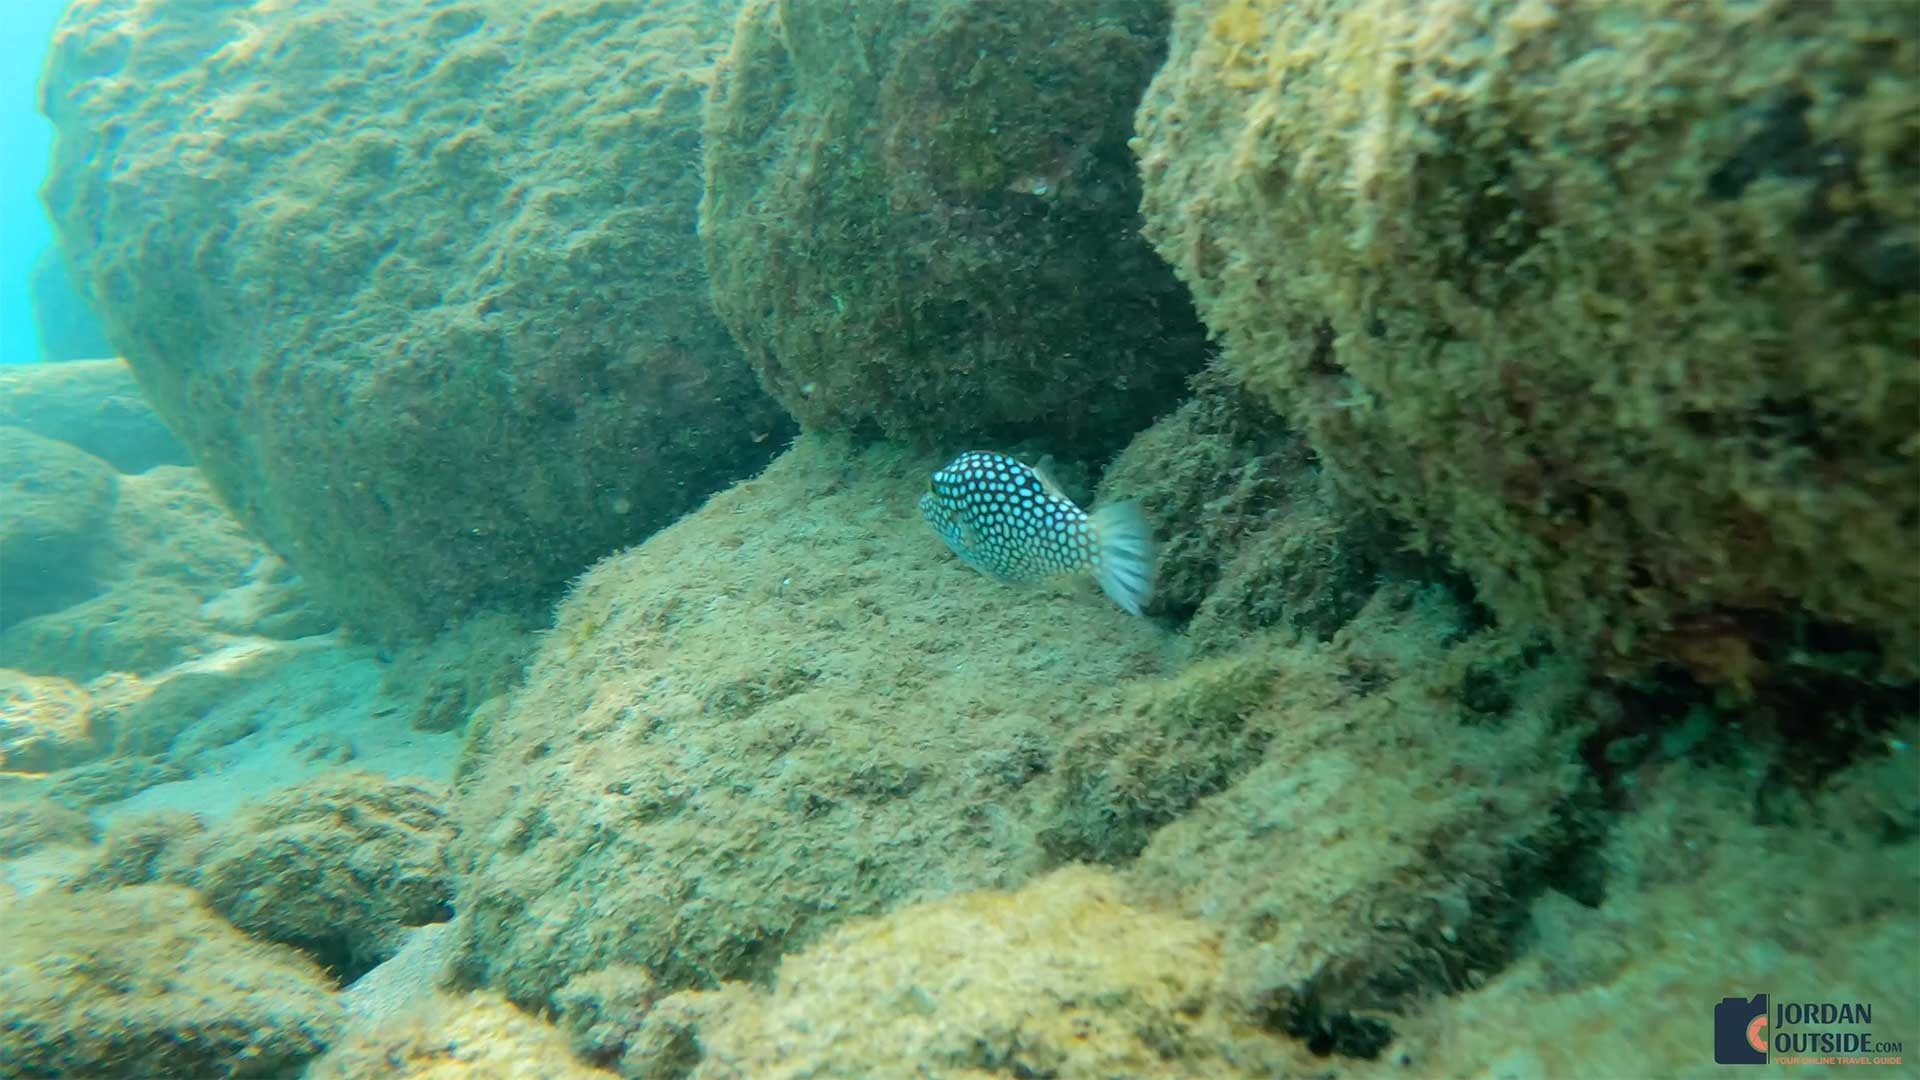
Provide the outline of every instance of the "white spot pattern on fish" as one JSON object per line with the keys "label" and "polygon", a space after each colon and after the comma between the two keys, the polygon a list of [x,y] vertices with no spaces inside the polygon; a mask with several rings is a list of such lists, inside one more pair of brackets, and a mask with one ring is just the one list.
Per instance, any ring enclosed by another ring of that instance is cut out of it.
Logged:
{"label": "white spot pattern on fish", "polygon": [[1091,515],[1081,509],[1040,472],[1010,456],[993,452],[967,451],[933,473],[929,492],[919,500],[922,514],[959,558],[982,572],[1006,582],[1024,583],[1089,571],[1106,594],[1126,610],[1139,615],[1151,598],[1154,543],[1136,503],[1128,502],[1100,508]]}

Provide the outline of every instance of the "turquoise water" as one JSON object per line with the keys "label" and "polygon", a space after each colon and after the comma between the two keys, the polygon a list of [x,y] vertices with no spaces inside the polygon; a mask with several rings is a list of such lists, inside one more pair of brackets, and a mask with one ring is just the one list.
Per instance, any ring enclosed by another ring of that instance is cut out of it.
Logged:
{"label": "turquoise water", "polygon": [[44,175],[52,130],[36,109],[35,90],[53,25],[66,5],[64,0],[9,0],[7,32],[0,34],[0,363],[31,362],[40,354],[26,282],[35,258],[52,239],[51,227],[39,202],[37,190]]}

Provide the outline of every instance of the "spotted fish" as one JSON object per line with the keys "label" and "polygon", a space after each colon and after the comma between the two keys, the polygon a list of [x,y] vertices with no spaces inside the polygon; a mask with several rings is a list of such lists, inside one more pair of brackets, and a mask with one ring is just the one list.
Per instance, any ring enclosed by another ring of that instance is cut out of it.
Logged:
{"label": "spotted fish", "polygon": [[1068,574],[1089,572],[1106,595],[1130,613],[1140,615],[1151,598],[1155,551],[1151,531],[1135,502],[1125,502],[1102,507],[1089,516],[1069,498],[1042,472],[1004,454],[969,450],[932,474],[929,492],[919,502],[921,513],[960,559],[994,578],[1015,583],[1033,582]]}

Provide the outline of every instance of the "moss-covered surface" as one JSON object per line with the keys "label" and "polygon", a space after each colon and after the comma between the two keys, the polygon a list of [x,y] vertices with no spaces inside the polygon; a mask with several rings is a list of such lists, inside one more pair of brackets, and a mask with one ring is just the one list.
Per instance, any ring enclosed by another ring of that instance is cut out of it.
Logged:
{"label": "moss-covered surface", "polygon": [[1138,178],[1126,148],[1132,107],[1164,52],[1165,7],[1146,0],[1072,0],[1068,2],[925,0],[821,4],[755,0],[740,14],[731,51],[720,66],[705,128],[707,188],[701,219],[717,307],[772,392],[811,429],[877,430],[902,440],[948,445],[961,438],[1043,432],[1059,451],[1071,445],[1113,447],[1167,406],[1203,355],[1203,335],[1183,290],[1138,235]]}
{"label": "moss-covered surface", "polygon": [[342,982],[350,982],[399,951],[409,928],[449,919],[454,880],[446,852],[453,831],[443,812],[445,790],[357,772],[332,772],[253,804],[201,837],[191,837],[156,862],[163,879],[192,885],[205,896],[210,907],[254,936],[301,948]]}
{"label": "moss-covered surface", "polygon": [[1296,424],[1351,487],[1450,550],[1492,608],[1516,623],[1535,624],[1627,671],[1672,662],[1704,680],[1737,687],[1794,664],[1795,634],[1841,636],[1880,654],[1879,670],[1910,679],[1920,668],[1920,489],[1913,419],[1920,411],[1913,328],[1920,319],[1920,113],[1920,13],[1911,7],[1664,1],[1633,5],[1552,5],[1510,0],[1410,4],[1392,0],[1190,0],[1177,7],[1170,56],[1137,115],[1148,234],[1188,284],[1231,369]]}
{"label": "moss-covered surface", "polygon": [[0,1071],[10,1076],[209,1076],[262,1077],[286,1075],[324,1048],[341,1026],[342,1012],[321,970],[292,950],[253,941],[211,915],[188,890],[168,886],[138,886],[89,896],[83,905],[67,892],[47,891],[0,908],[7,932],[0,935],[0,1013]]}
{"label": "moss-covered surface", "polygon": [[430,640],[413,644],[398,653],[382,677],[382,691],[405,702],[409,725],[418,731],[446,731],[461,727],[482,704],[501,697],[521,680],[524,667],[535,643],[534,631],[527,620],[500,613],[486,613],[467,620]]}
{"label": "moss-covered surface", "polygon": [[[1713,1068],[1707,1031],[1711,1006],[1730,994],[1789,994],[1871,1004],[1873,1023],[1832,1030],[1872,1033],[1882,1041],[1904,1041],[1920,1020],[1920,984],[1910,959],[1920,950],[1920,764],[1911,748],[1920,730],[1909,721],[1900,740],[1808,792],[1783,790],[1770,777],[1786,747],[1699,744],[1687,752],[1663,754],[1642,768],[1615,830],[1591,852],[1609,882],[1603,899],[1546,892],[1532,908],[1526,954],[1482,987],[1433,1003],[1398,1024],[1399,1042],[1376,1066],[1354,1071],[1367,1079],[1442,1071],[1452,1075],[1497,1075],[1523,1080],[1588,1074],[1599,1061],[1619,1076],[1702,1075]],[[1835,1076],[1861,1072],[1857,1066],[1795,1067],[1795,1074]]]}
{"label": "moss-covered surface", "polygon": [[1127,824],[1136,838],[1158,823],[1131,874],[1145,896],[1215,920],[1226,930],[1224,986],[1259,1023],[1299,1036],[1320,1051],[1372,1057],[1391,1037],[1391,1015],[1428,996],[1449,992],[1506,964],[1518,950],[1527,900],[1559,880],[1566,855],[1588,839],[1579,824],[1598,810],[1598,793],[1577,751],[1605,714],[1580,667],[1496,630],[1476,628],[1477,616],[1444,588],[1403,586],[1381,591],[1327,646],[1282,648],[1269,641],[1191,668],[1152,699],[1142,719],[1089,733],[1105,744],[1101,766],[1075,754],[1058,841],[1106,844]]}
{"label": "moss-covered surface", "polygon": [[371,0],[315,5],[88,0],[71,7],[57,33],[41,99],[58,133],[46,199],[72,263],[144,387],[242,520],[304,575],[328,607],[382,638],[437,629],[445,618],[477,607],[536,611],[585,563],[670,521],[715,488],[760,466],[783,441],[790,421],[762,392],[710,306],[694,228],[701,183],[697,141],[708,67],[729,26],[728,4],[623,2],[389,4]]}
{"label": "moss-covered surface", "polygon": [[95,708],[90,694],[69,679],[0,668],[0,771],[41,773],[71,765],[98,754],[102,733],[93,724]]}
{"label": "moss-covered surface", "polygon": [[[1062,861],[1142,862],[1129,876],[1154,906],[1205,913],[1227,941],[1221,987],[1245,1024],[1314,1041],[1356,1017],[1450,989],[1463,970],[1498,967],[1524,901],[1544,887],[1588,788],[1578,750],[1593,721],[1581,669],[1494,629],[1444,585],[1381,587],[1327,640],[1282,627],[1197,663],[1190,644],[1111,608],[1085,583],[1022,589],[1001,586],[953,560],[911,509],[935,458],[808,435],[771,469],[581,579],[511,703],[472,727],[458,791],[462,861],[473,874],[456,905],[472,922],[463,970],[526,1005],[561,1008],[584,1049],[607,1061],[631,1050],[654,999],[678,990],[769,978],[780,955],[806,948],[844,920],[963,890],[1013,886]],[[1363,912],[1390,912],[1404,928],[1380,935]]]}
{"label": "moss-covered surface", "polygon": [[[698,1017],[703,1060],[689,1075],[700,1080],[768,1080],[820,1076],[942,1076],[980,1080],[992,1077],[1147,1077],[1225,1080],[1289,1075],[1313,1062],[1306,1048],[1242,1022],[1218,983],[1222,944],[1205,922],[1129,906],[1124,885],[1111,871],[1073,867],[1037,880],[1020,890],[971,893],[918,905],[841,929],[818,945],[782,963],[770,993],[688,994],[662,1002],[654,1028],[670,1027],[674,1016]],[[672,1040],[646,1040],[619,1065],[625,1075],[671,1075]]]}
{"label": "moss-covered surface", "polygon": [[227,635],[297,636],[331,629],[332,621],[310,607],[309,595],[298,580],[275,579],[264,549],[244,531],[212,493],[197,469],[160,465],[138,475],[117,478],[119,495],[105,519],[95,523],[83,549],[90,552],[96,595],[9,626],[0,636],[0,657],[17,668],[86,681],[110,672],[150,675],[217,649]]}
{"label": "moss-covered surface", "polygon": [[1034,789],[1063,733],[1115,704],[1120,684],[1166,668],[1167,635],[1109,605],[1089,583],[1022,589],[1001,586],[953,559],[914,507],[937,460],[886,445],[858,451],[840,437],[808,435],[760,477],[737,486],[638,548],[602,562],[575,585],[510,707],[471,728],[458,796],[459,849],[473,873],[456,906],[471,923],[468,974],[536,1006],[573,978],[618,962],[648,969],[664,991],[766,974],[784,954],[845,919],[954,889],[1014,884],[1036,865]]}
{"label": "moss-covered surface", "polygon": [[1099,501],[1138,499],[1160,542],[1154,610],[1184,621],[1186,635],[1203,653],[1231,648],[1265,628],[1276,627],[1326,640],[1353,618],[1379,587],[1392,581],[1441,580],[1449,574],[1442,560],[1418,558],[1406,550],[1404,535],[1386,516],[1344,493],[1297,432],[1215,366],[1195,378],[1191,397],[1175,411],[1138,435],[1103,473]]}
{"label": "moss-covered surface", "polygon": [[363,1080],[372,1076],[400,1080],[610,1080],[615,1075],[570,1059],[564,1035],[548,1023],[517,1009],[494,993],[425,997],[412,1008],[381,1025],[351,1026],[335,1046],[311,1064],[304,1075],[309,1080]]}
{"label": "moss-covered surface", "polygon": [[0,858],[12,858],[49,845],[85,845],[93,842],[97,835],[97,827],[85,814],[72,808],[49,802],[0,802]]}

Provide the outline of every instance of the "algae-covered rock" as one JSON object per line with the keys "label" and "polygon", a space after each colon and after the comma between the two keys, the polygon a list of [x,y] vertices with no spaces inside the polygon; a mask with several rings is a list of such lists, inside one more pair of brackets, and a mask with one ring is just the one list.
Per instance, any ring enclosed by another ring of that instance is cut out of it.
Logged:
{"label": "algae-covered rock", "polygon": [[1231,648],[1265,628],[1281,626],[1324,640],[1345,625],[1385,582],[1444,578],[1444,567],[1408,556],[1401,532],[1379,512],[1361,504],[1339,488],[1301,436],[1219,370],[1210,368],[1195,380],[1193,397],[1135,438],[1102,476],[1100,502],[1137,499],[1159,540],[1154,608],[1187,619],[1187,636],[1204,651]]}
{"label": "algae-covered rock", "polygon": [[558,1008],[582,1050],[606,1061],[616,1044],[671,1055],[693,1037],[654,1015],[660,996],[721,981],[765,979],[781,954],[804,950],[845,920],[972,888],[1013,887],[1059,861],[1139,862],[1125,875],[1147,898],[1212,921],[1226,942],[1219,989],[1245,1023],[1343,1053],[1375,1053],[1391,1030],[1384,1016],[1509,961],[1526,905],[1586,835],[1568,824],[1592,796],[1579,750],[1606,707],[1589,699],[1584,668],[1497,627],[1447,585],[1388,580],[1330,638],[1280,627],[1195,664],[1188,647],[1109,606],[1086,583],[1020,589],[999,585],[953,559],[911,509],[932,460],[810,434],[764,474],[582,578],[510,703],[473,725],[458,785],[461,863],[474,868],[457,906],[472,920],[463,971],[525,1005]]}
{"label": "algae-covered rock", "polygon": [[96,551],[117,498],[118,478],[110,465],[82,450],[14,426],[0,425],[0,540],[0,588],[0,630],[88,597],[98,589]]}
{"label": "algae-covered rock", "polygon": [[[287,643],[246,637],[147,676],[116,672],[90,681],[86,686],[91,698],[93,723],[101,738],[118,754],[151,755],[174,752],[179,735],[204,720],[221,703],[279,683],[296,688],[295,662],[326,646],[326,642]],[[181,753],[182,764],[192,764],[188,753]]]}
{"label": "algae-covered rock", "polygon": [[1232,371],[1291,420],[1350,486],[1448,548],[1494,611],[1634,668],[1665,659],[1737,690],[1789,656],[1797,624],[1883,653],[1882,670],[1911,677],[1920,666],[1914,551],[1920,548],[1920,445],[1913,437],[1920,392],[1912,329],[1920,320],[1920,113],[1920,11],[1908,6],[1662,1],[1626,7],[1507,0],[1190,0],[1177,6],[1171,51],[1137,116],[1147,234],[1188,284]]}
{"label": "algae-covered rock", "polygon": [[730,6],[698,0],[563,0],[531,7],[514,2],[261,4],[245,0],[85,0],[70,7],[55,37],[41,102],[56,126],[55,160],[44,194],[70,260],[158,410],[195,454],[221,498],[303,576],[328,608],[383,638],[424,630],[473,607],[535,611],[591,558],[648,534],[724,484],[757,468],[783,443],[788,421],[762,392],[710,306],[694,227],[701,182],[697,143],[707,67],[724,40]]}
{"label": "algae-covered rock", "polygon": [[195,886],[211,907],[249,934],[301,948],[347,982],[396,953],[411,928],[449,918],[453,884],[446,848],[452,832],[441,809],[444,793],[369,773],[336,771],[286,790],[248,808],[161,860],[164,878]]}
{"label": "algae-covered rock", "polygon": [[84,680],[109,671],[153,673],[185,659],[205,640],[205,626],[195,617],[200,601],[191,591],[169,582],[129,582],[126,587],[111,589],[91,599],[10,627],[0,638],[0,653],[12,664],[73,679]]}
{"label": "algae-covered rock", "polygon": [[1163,53],[1166,10],[1150,0],[915,0],[822,4],[756,0],[740,14],[731,51],[719,68],[705,133],[707,186],[701,222],[717,307],[770,389],[806,426],[822,429],[873,429],[914,442],[1041,431],[1060,445],[1112,446],[1163,409],[1201,359],[1204,339],[1184,292],[1138,235],[1138,179],[1126,149],[1132,106]]}
{"label": "algae-covered rock", "polygon": [[155,756],[111,756],[64,769],[45,777],[45,797],[69,806],[84,808],[120,801],[153,786],[183,779],[188,773],[179,764]]}
{"label": "algae-covered rock", "polygon": [[398,654],[382,679],[382,690],[405,702],[409,726],[417,730],[439,732],[461,727],[482,704],[499,698],[517,684],[534,643],[533,632],[526,622],[500,613],[488,613],[466,620],[431,640],[411,645]]}
{"label": "algae-covered rock", "polygon": [[518,1009],[494,993],[478,993],[456,996],[436,995],[422,1000],[415,1008],[383,1025],[351,1027],[330,1051],[313,1062],[304,1075],[310,1080],[362,1080],[369,1077],[416,1080],[609,1080],[613,1074],[571,1059],[564,1035],[551,1025]]}
{"label": "algae-covered rock", "polygon": [[1118,685],[1163,669],[1166,643],[1159,630],[1114,608],[1089,583],[1017,589],[1000,585],[953,559],[914,508],[934,461],[887,445],[856,451],[842,438],[808,435],[760,477],[731,489],[641,546],[600,563],[576,584],[509,705],[472,726],[457,791],[461,862],[474,868],[456,906],[472,923],[464,967],[521,1004],[543,1006],[574,978],[618,963],[645,969],[662,992],[769,973],[779,958],[843,920],[956,889],[1016,884],[1045,860],[1033,839],[1043,802],[1033,788],[1067,731],[1115,706]]}
{"label": "algae-covered rock", "polygon": [[[1867,1004],[1872,1023],[1831,1026],[1829,1031],[1893,1042],[1920,1022],[1920,983],[1907,959],[1920,950],[1920,765],[1911,749],[1896,749],[1867,758],[1809,795],[1790,819],[1765,809],[1778,790],[1765,776],[1765,753],[1718,765],[1670,758],[1645,772],[1630,809],[1595,853],[1609,870],[1605,900],[1586,904],[1549,892],[1532,907],[1532,947],[1514,965],[1480,988],[1421,1009],[1401,1024],[1394,1055],[1421,1071],[1536,1078],[1581,1074],[1603,1056],[1623,1076],[1681,1075],[1712,1068],[1707,1018],[1721,998],[1769,992],[1781,1003],[1779,987],[1819,986],[1819,1000]],[[1831,1074],[1856,1071],[1841,1064]]]}
{"label": "algae-covered rock", "polygon": [[[1314,1060],[1305,1048],[1241,1022],[1218,986],[1222,945],[1216,932],[1201,921],[1130,907],[1123,884],[1110,871],[1072,867],[1015,891],[961,894],[844,927],[813,947],[782,962],[770,993],[734,994],[698,1027],[699,1063],[685,1075],[695,1080],[767,1080],[819,1076],[1073,1077],[1258,1078],[1291,1075]],[[644,1049],[621,1062],[623,1074],[649,1076],[650,1055]]]}
{"label": "algae-covered rock", "polygon": [[12,858],[49,845],[82,845],[91,843],[98,833],[93,823],[84,813],[66,806],[41,800],[12,802],[0,802],[0,858]]}
{"label": "algae-covered rock", "polygon": [[153,411],[123,360],[92,359],[69,363],[24,365],[0,368],[0,424],[23,427],[42,436],[67,443],[103,459],[122,473],[139,473],[158,465],[185,465],[191,463],[183,447]]}
{"label": "algae-covered rock", "polygon": [[196,815],[184,811],[170,810],[124,816],[113,821],[102,835],[99,854],[69,885],[74,892],[115,889],[123,886],[152,883],[162,879],[168,865],[170,853],[186,850],[206,832],[205,825]]}
{"label": "algae-covered rock", "polygon": [[1134,690],[1127,710],[1089,721],[1061,754],[1054,820],[1042,840],[1062,858],[1136,859],[1127,875],[1144,899],[1208,919],[1223,933],[1222,990],[1252,1023],[1297,1036],[1318,1051],[1371,1058],[1388,1043],[1396,1012],[1496,971],[1516,954],[1529,899],[1557,882],[1587,836],[1573,825],[1596,798],[1578,751],[1606,711],[1589,697],[1582,668],[1497,630],[1477,627],[1474,613],[1440,586],[1384,588],[1327,644],[1270,635]]}
{"label": "algae-covered rock", "polygon": [[168,886],[140,886],[89,895],[83,904],[66,892],[49,890],[0,910],[7,932],[0,935],[0,1029],[0,1072],[12,1076],[275,1076],[290,1073],[325,1047],[341,1024],[342,1012],[319,968],[292,950],[252,941],[208,912],[187,890]]}
{"label": "algae-covered rock", "polygon": [[94,755],[101,741],[94,725],[94,705],[90,693],[67,679],[0,668],[0,770],[15,772],[46,772],[66,767]]}
{"label": "algae-covered rock", "polygon": [[323,632],[335,623],[313,608],[303,582],[284,574],[211,493],[197,469],[159,465],[142,474],[119,479],[119,497],[95,547],[98,595],[8,627],[0,636],[0,656],[16,667],[85,681],[109,672],[151,675],[218,656],[230,636],[292,637]]}

